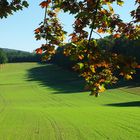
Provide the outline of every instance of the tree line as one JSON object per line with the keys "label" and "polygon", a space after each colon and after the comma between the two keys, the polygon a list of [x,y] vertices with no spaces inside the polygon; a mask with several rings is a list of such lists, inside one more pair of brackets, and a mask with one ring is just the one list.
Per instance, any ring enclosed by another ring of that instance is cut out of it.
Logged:
{"label": "tree line", "polygon": [[3,64],[8,62],[9,63],[24,62],[41,62],[41,56],[35,53],[32,53],[23,51],[8,49],[2,49],[1,47],[0,52],[0,64]]}
{"label": "tree line", "polygon": [[[106,37],[98,39],[97,40],[98,44],[102,49],[103,51],[104,49],[109,51],[113,53],[120,54],[130,57],[131,57],[136,60],[137,63],[140,64],[140,56],[139,54],[140,50],[140,46],[139,41],[140,43],[140,38],[136,40],[130,40],[123,37],[116,39],[113,38],[113,36],[106,36]],[[53,59],[53,63],[54,63],[64,68],[68,69],[72,69],[73,66],[77,63],[72,57],[68,56],[67,56],[63,53],[65,48],[67,47],[67,45],[65,46],[57,49],[57,53],[54,55]]]}
{"label": "tree line", "polygon": [[[125,38],[122,37],[117,39],[114,39],[113,36],[106,36],[106,37],[98,39],[97,40],[97,41],[99,45],[102,49],[107,49],[113,53],[122,54],[126,56],[132,57],[136,59],[137,63],[140,64],[140,56],[139,54],[140,50],[139,41],[140,43],[140,38],[136,40],[129,40]],[[23,51],[8,49],[0,49],[0,61],[1,65],[3,63],[9,62],[7,63],[22,62],[39,62],[43,61],[41,59],[42,56],[38,54],[34,53],[27,52]],[[72,69],[72,68],[76,63],[76,62],[72,57],[64,55],[64,49],[67,48],[67,45],[63,46],[65,47],[61,47],[57,49],[57,53],[55,54],[50,62],[53,63],[54,63],[64,68],[68,69]]]}

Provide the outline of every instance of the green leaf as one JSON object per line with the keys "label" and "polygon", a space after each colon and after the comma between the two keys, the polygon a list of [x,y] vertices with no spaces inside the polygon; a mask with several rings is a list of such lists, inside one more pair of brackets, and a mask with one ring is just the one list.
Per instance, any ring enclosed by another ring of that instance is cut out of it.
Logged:
{"label": "green leaf", "polygon": [[80,69],[81,69],[85,66],[84,65],[83,63],[77,63]]}

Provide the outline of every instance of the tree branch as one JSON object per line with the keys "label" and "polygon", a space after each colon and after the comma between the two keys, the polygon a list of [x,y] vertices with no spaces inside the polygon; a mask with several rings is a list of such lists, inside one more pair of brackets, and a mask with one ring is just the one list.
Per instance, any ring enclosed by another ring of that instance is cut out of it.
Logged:
{"label": "tree branch", "polygon": [[98,0],[95,8],[95,13],[93,19],[92,29],[91,29],[89,37],[88,44],[89,44],[91,39],[94,28],[95,24],[96,18],[97,13],[100,2],[100,0]]}
{"label": "tree branch", "polygon": [[[44,23],[45,25],[45,21],[47,14],[47,7],[45,7],[45,12],[44,19]],[[47,3],[47,0],[46,1]]]}

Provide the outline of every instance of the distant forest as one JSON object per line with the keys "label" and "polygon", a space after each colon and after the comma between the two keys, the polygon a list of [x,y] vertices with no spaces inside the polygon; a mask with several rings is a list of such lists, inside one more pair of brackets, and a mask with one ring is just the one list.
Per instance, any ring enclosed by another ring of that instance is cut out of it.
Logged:
{"label": "distant forest", "polygon": [[[140,38],[136,40],[129,40],[122,37],[118,39],[114,39],[112,36],[108,36],[100,39],[97,39],[98,44],[101,48],[102,49],[106,49],[114,53],[121,54],[128,56],[135,57],[137,63],[140,64]],[[0,49],[2,51],[3,51],[0,55],[5,56],[3,57],[7,57],[3,59],[5,60],[4,63],[6,62],[10,63],[21,62],[40,62],[42,61],[41,58],[43,56],[35,53],[32,53],[24,51],[15,50],[3,48]],[[68,46],[63,46],[65,47],[61,48],[60,47],[57,49],[58,53],[52,57],[51,63],[54,63],[62,67],[66,68],[71,69],[72,67],[76,62],[74,62],[72,58],[68,57],[67,57],[63,54],[63,50]],[[2,56],[0,59],[2,60]],[[43,55],[45,55],[44,53]]]}
{"label": "distant forest", "polygon": [[41,56],[35,53],[32,53],[24,51],[9,49],[5,48],[1,48],[0,51],[1,49],[2,55],[3,53],[6,58],[7,56],[6,61],[6,62],[10,63],[23,62],[41,62]]}

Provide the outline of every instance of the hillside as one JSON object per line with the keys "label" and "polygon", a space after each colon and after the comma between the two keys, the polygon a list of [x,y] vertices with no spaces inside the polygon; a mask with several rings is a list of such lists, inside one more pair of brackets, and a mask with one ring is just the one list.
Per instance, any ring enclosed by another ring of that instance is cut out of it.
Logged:
{"label": "hillside", "polygon": [[32,53],[24,51],[11,49],[5,48],[0,48],[6,53],[8,60],[9,63],[20,62],[40,62],[41,60],[41,56],[37,55],[34,53]]}

